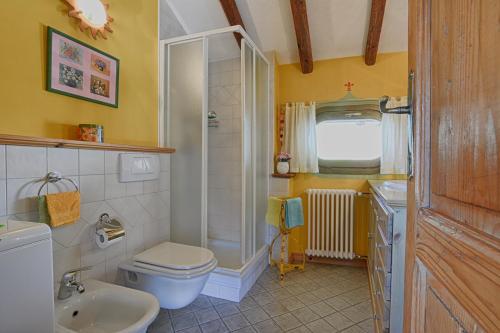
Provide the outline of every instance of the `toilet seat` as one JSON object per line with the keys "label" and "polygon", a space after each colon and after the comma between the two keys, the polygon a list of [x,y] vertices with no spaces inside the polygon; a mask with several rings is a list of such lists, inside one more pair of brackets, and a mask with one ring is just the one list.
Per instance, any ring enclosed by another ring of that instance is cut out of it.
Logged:
{"label": "toilet seat", "polygon": [[139,272],[159,275],[177,279],[184,279],[193,278],[204,275],[210,272],[217,267],[217,260],[215,259],[206,266],[200,267],[196,269],[186,270],[181,270],[171,269],[153,265],[150,265],[138,262],[133,262],[134,270]]}
{"label": "toilet seat", "polygon": [[191,278],[203,275],[212,271],[217,265],[217,261],[212,251],[204,248],[175,243],[169,242],[163,242],[133,257],[133,265],[136,271],[139,269],[144,272],[154,273],[176,279]]}

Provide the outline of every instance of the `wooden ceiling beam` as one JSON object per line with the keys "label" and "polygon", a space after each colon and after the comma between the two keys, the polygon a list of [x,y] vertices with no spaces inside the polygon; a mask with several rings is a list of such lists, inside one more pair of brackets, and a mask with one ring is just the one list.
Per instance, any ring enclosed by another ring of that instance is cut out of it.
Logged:
{"label": "wooden ceiling beam", "polygon": [[310,37],[308,21],[306,4],[306,0],[290,0],[291,7],[293,18],[297,42],[302,73],[306,74],[313,72],[313,64],[312,49]]}
{"label": "wooden ceiling beam", "polygon": [[[220,3],[224,11],[230,25],[230,26],[239,25],[245,30],[246,30],[239,11],[237,6],[235,0],[220,0]],[[240,47],[241,47],[241,43],[242,35],[239,33],[235,32],[234,35],[237,42]]]}
{"label": "wooden ceiling beam", "polygon": [[375,64],[378,50],[383,20],[385,10],[386,0],[372,0],[371,7],[370,21],[369,26],[367,39],[365,51],[365,64],[370,66]]}

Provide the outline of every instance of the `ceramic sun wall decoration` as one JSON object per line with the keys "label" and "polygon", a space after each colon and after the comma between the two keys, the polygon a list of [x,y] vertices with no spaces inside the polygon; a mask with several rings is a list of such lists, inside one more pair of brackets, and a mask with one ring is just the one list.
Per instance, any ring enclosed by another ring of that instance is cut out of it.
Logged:
{"label": "ceramic sun wall decoration", "polygon": [[100,0],[64,0],[70,7],[68,15],[75,18],[80,21],[79,23],[79,27],[82,32],[89,29],[93,38],[97,39],[98,34],[107,40],[106,32],[112,33],[113,31],[110,27],[110,23],[113,22],[113,18],[108,15],[109,4],[105,4]]}

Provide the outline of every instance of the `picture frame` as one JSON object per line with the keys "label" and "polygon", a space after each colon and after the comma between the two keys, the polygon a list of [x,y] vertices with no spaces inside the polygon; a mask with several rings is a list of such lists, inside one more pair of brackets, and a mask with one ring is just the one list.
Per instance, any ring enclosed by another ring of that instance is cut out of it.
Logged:
{"label": "picture frame", "polygon": [[118,108],[119,78],[119,59],[93,47],[51,27],[47,27],[47,73],[46,88],[48,91],[108,106]]}

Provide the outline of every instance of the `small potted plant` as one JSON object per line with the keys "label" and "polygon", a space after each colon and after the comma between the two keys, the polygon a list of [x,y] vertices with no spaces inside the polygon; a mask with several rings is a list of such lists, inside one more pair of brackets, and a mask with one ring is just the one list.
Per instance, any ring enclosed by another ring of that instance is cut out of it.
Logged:
{"label": "small potted plant", "polygon": [[285,152],[280,152],[277,156],[277,172],[280,174],[287,174],[289,171],[289,160],[291,159],[291,155],[289,153]]}

